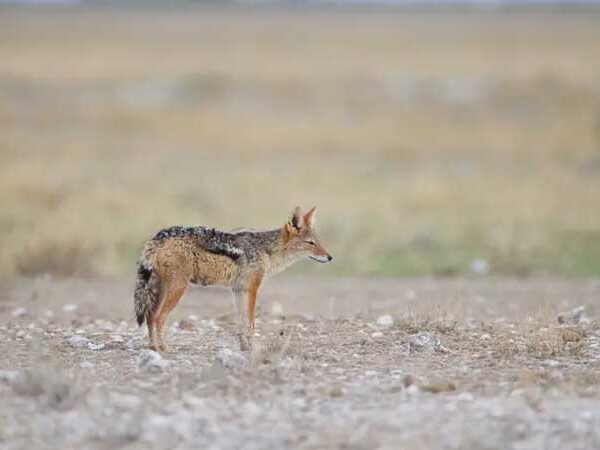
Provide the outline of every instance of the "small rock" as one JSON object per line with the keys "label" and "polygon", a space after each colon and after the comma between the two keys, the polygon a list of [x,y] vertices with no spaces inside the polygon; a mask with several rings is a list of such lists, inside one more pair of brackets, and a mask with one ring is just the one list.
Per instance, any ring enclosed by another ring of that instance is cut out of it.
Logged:
{"label": "small rock", "polygon": [[245,365],[247,361],[245,357],[240,353],[232,350],[228,348],[223,348],[218,351],[215,358],[218,363],[224,367],[232,369],[239,368]]}
{"label": "small rock", "polygon": [[196,327],[194,323],[189,320],[183,319],[181,319],[178,323],[178,328],[181,330],[185,330],[190,331],[195,329]]}
{"label": "small rock", "polygon": [[569,324],[574,325],[578,324],[589,323],[589,318],[585,314],[585,310],[584,306],[580,306],[575,308],[570,311],[560,314],[557,318],[559,324]]}
{"label": "small rock", "polygon": [[489,272],[489,265],[487,261],[478,258],[471,261],[469,266],[470,270],[473,274],[483,276],[488,274]]}
{"label": "small rock", "polygon": [[281,316],[283,313],[283,308],[282,304],[278,302],[274,302],[271,307],[271,314],[274,316]]}
{"label": "small rock", "polygon": [[62,308],[63,312],[67,312],[67,313],[76,311],[78,309],[78,305],[74,304],[64,304]]}
{"label": "small rock", "polygon": [[467,401],[469,402],[474,400],[474,396],[472,393],[468,392],[462,392],[456,396],[456,400],[463,401]]}
{"label": "small rock", "polygon": [[164,360],[160,354],[152,350],[142,350],[138,356],[137,361],[138,368],[141,369],[147,370],[151,372],[158,372],[168,367],[170,363],[166,360]]}
{"label": "small rock", "polygon": [[390,315],[382,315],[377,319],[376,324],[379,326],[387,328],[392,326],[394,322],[392,316]]}
{"label": "small rock", "polygon": [[383,337],[383,333],[379,331],[378,331],[371,333],[371,337],[375,339],[378,339]]}
{"label": "small rock", "polygon": [[552,368],[560,366],[560,365],[559,361],[555,360],[544,360],[543,363],[545,365]]}
{"label": "small rock", "polygon": [[415,291],[413,290],[409,290],[407,291],[406,291],[405,295],[408,300],[413,300],[417,298],[417,295]]}
{"label": "small rock", "polygon": [[82,368],[93,368],[94,366],[95,365],[88,361],[83,361],[78,365]]}
{"label": "small rock", "polygon": [[441,344],[439,340],[436,336],[431,333],[427,332],[424,332],[413,335],[410,339],[409,342],[409,347],[411,351],[433,351],[439,348]]}
{"label": "small rock", "polygon": [[73,347],[86,347],[90,344],[90,340],[87,337],[79,335],[74,335],[65,339],[65,342],[69,345]]}
{"label": "small rock", "polygon": [[19,374],[19,372],[18,371],[6,370],[0,370],[0,382],[10,382],[16,379]]}
{"label": "small rock", "polygon": [[99,343],[95,343],[91,341],[89,341],[87,345],[87,348],[94,351],[103,349],[105,346],[105,344]]}
{"label": "small rock", "polygon": [[411,385],[406,388],[406,392],[410,395],[414,395],[420,392],[419,389],[420,388],[416,385],[415,384]]}
{"label": "small rock", "polygon": [[23,307],[21,307],[14,309],[11,314],[12,316],[12,317],[16,318],[21,317],[27,314],[27,309]]}

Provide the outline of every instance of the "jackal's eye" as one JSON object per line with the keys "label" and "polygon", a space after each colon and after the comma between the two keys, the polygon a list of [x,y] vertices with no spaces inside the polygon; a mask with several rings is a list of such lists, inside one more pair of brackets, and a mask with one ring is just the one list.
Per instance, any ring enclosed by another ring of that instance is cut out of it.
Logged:
{"label": "jackal's eye", "polygon": [[315,246],[316,244],[317,243],[313,240],[306,240],[305,243],[309,245]]}

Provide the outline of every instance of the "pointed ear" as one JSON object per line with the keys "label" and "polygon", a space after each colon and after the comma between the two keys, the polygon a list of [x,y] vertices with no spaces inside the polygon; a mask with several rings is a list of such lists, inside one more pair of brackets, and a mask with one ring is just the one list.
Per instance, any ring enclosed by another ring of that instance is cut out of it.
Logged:
{"label": "pointed ear", "polygon": [[304,225],[309,227],[313,226],[315,222],[315,217],[314,219],[316,209],[316,205],[306,213],[303,217],[303,221]]}
{"label": "pointed ear", "polygon": [[300,230],[300,226],[301,216],[300,207],[296,207],[292,212],[285,226],[288,232],[292,233],[296,233]]}

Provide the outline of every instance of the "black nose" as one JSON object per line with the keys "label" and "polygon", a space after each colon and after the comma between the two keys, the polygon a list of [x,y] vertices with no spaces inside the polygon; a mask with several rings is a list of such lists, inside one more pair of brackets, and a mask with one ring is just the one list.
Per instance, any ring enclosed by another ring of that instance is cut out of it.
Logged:
{"label": "black nose", "polygon": [[328,261],[332,261],[333,260],[333,256],[329,255],[327,257]]}

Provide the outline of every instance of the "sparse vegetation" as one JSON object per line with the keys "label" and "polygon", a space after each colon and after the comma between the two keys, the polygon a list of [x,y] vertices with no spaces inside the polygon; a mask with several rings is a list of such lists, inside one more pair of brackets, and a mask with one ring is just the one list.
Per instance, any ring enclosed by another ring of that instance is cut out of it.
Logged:
{"label": "sparse vegetation", "polygon": [[[47,448],[168,447],[176,441],[180,449],[204,447],[261,449],[270,448],[354,448],[485,449],[529,448],[522,443],[537,442],[543,429],[548,449],[595,448],[600,397],[600,329],[597,320],[600,284],[592,281],[522,280],[401,280],[327,279],[312,277],[282,277],[265,288],[253,352],[240,352],[235,321],[226,292],[216,289],[193,289],[174,314],[178,320],[169,323],[173,350],[159,355],[144,348],[148,340],[131,319],[131,283],[112,280],[78,279],[43,278],[13,281],[0,291],[0,413],[0,441],[7,449],[36,448],[42,435]],[[554,306],[560,304],[563,317],[580,324],[559,324]],[[334,313],[321,294],[325,293],[339,299]],[[401,321],[382,320],[381,311]],[[449,300],[459,295],[465,302],[452,304]],[[402,300],[397,296],[410,289],[411,295]],[[485,308],[473,309],[483,297]],[[515,289],[523,294],[515,300]]]}

